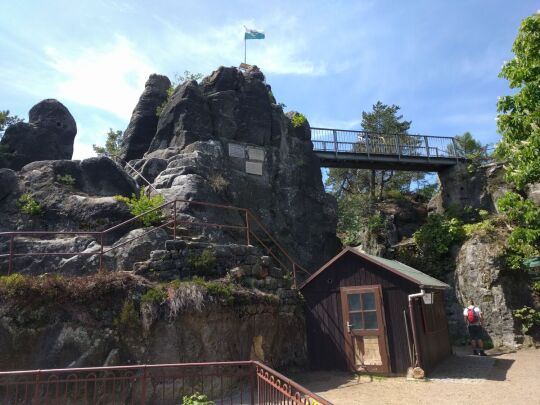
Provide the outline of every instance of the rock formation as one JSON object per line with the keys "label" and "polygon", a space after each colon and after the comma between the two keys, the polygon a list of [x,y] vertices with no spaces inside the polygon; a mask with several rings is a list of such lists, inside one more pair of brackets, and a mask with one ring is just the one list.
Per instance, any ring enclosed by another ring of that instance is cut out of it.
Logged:
{"label": "rock formation", "polygon": [[129,124],[123,136],[120,158],[125,161],[141,158],[147,150],[156,132],[158,120],[157,109],[168,99],[168,90],[171,85],[170,80],[165,76],[152,74],[147,81],[145,85],[145,89],[140,98],[134,110]]}
{"label": "rock formation", "polygon": [[37,104],[29,111],[29,123],[20,122],[8,127],[0,141],[0,145],[7,147],[9,157],[3,159],[0,164],[18,171],[25,165],[35,161],[71,159],[73,154],[73,145],[77,130],[75,120],[65,106],[56,100],[52,99],[46,99]]}

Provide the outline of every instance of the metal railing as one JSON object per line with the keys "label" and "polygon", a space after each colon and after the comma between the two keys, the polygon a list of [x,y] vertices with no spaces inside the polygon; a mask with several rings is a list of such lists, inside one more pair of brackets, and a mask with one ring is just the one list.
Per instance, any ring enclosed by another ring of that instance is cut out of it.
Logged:
{"label": "metal railing", "polygon": [[[249,209],[225,205],[204,202],[176,199],[105,230],[96,232],[76,231],[17,231],[0,233],[0,239],[8,238],[8,253],[0,253],[0,258],[8,258],[8,276],[14,271],[14,260],[19,257],[46,256],[64,257],[85,256],[99,256],[99,271],[104,271],[104,259],[106,254],[148,234],[162,228],[172,231],[172,239],[178,239],[178,226],[192,227],[216,228],[243,233],[247,245],[251,245],[252,240],[257,241],[272,258],[286,271],[292,273],[295,287],[298,272],[304,272],[308,277],[311,273],[297,263],[275,239],[261,222]],[[96,240],[99,244],[99,250],[71,252],[37,252],[33,251],[18,253],[16,244],[18,236],[44,238],[74,236],[85,236]],[[185,206],[210,208],[239,213],[238,219],[242,222],[236,224],[208,222],[191,219],[183,219],[179,215],[185,212],[179,208],[186,208]],[[134,237],[106,247],[107,240],[121,228],[130,230],[142,217],[155,212],[165,213],[159,225]]]}
{"label": "metal railing", "polygon": [[24,404],[98,404],[102,405],[117,404],[182,404],[184,396],[188,396],[198,393],[203,394],[216,405],[233,404],[251,404],[330,405],[332,404],[267,366],[255,361],[234,361],[228,362],[191,363],[105,367],[18,371],[0,372],[0,403],[13,405]]}
{"label": "metal railing", "polygon": [[446,137],[423,135],[395,134],[386,134],[364,131],[317,128],[311,127],[311,137],[314,151],[339,153],[361,154],[370,155],[387,155],[399,157],[445,158],[460,159],[464,157],[453,137]]}

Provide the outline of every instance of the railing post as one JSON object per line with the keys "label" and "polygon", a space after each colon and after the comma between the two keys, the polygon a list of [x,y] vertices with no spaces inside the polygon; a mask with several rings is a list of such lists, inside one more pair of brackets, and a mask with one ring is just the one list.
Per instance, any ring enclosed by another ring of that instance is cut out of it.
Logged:
{"label": "railing post", "polygon": [[428,137],[426,136],[424,136],[425,145],[427,153],[428,161],[430,157],[429,145],[428,141]]}
{"label": "railing post", "polygon": [[177,224],[177,202],[175,198],[174,202],[173,207],[173,216],[174,214],[173,223],[173,227],[174,225],[173,232],[173,239],[176,240]]}
{"label": "railing post", "polygon": [[32,401],[33,404],[37,405],[40,403],[39,398],[39,386],[40,376],[41,370],[37,370],[36,377],[35,388],[34,393],[34,397]]}
{"label": "railing post", "polygon": [[369,133],[365,133],[366,145],[366,150],[368,158],[370,158],[370,137]]}
{"label": "railing post", "polygon": [[255,405],[255,386],[257,381],[258,375],[258,366],[255,364],[253,364],[254,373],[251,373],[250,383],[251,397],[251,405]]}
{"label": "railing post", "polygon": [[103,250],[104,252],[103,245],[103,232],[101,232],[100,235],[100,252],[99,269],[100,274],[103,270]]}
{"label": "railing post", "polygon": [[336,157],[337,160],[338,149],[338,145],[337,134],[336,130],[331,131],[333,132],[334,150]]}
{"label": "railing post", "polygon": [[459,162],[458,152],[457,145],[455,140],[456,139],[452,137],[452,141],[453,147],[454,155],[456,159],[456,162]]}
{"label": "railing post", "polygon": [[397,134],[395,135],[396,139],[396,145],[398,157],[398,160],[400,160],[401,154],[401,146],[399,136],[399,134]]}
{"label": "railing post", "polygon": [[296,263],[293,262],[293,288],[296,289],[297,287],[297,282],[296,278],[297,280],[296,273]]}
{"label": "railing post", "polygon": [[248,247],[251,243],[250,242],[250,233],[249,216],[249,212],[247,209],[245,212],[246,230],[246,243]]}
{"label": "railing post", "polygon": [[146,402],[146,389],[147,365],[144,365],[143,372],[142,382],[141,393],[141,404],[144,405]]}
{"label": "railing post", "polygon": [[10,250],[9,257],[8,272],[8,276],[10,275],[13,269],[13,263],[14,245],[14,236],[13,233],[10,237]]}

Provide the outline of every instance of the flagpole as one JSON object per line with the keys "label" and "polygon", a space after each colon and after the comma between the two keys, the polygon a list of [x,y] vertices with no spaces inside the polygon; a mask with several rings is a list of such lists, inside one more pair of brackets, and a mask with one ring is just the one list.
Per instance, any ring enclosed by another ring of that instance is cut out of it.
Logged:
{"label": "flagpole", "polygon": [[247,64],[247,40],[245,37],[244,41],[245,45],[245,56],[244,54],[245,58],[244,63]]}

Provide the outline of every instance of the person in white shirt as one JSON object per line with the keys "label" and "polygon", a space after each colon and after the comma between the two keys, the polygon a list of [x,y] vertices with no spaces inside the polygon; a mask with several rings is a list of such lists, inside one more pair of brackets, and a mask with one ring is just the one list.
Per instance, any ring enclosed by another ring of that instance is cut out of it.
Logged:
{"label": "person in white shirt", "polygon": [[483,349],[482,330],[482,321],[483,323],[482,313],[479,307],[475,305],[472,299],[468,301],[469,305],[465,308],[463,312],[464,320],[468,328],[468,332],[470,337],[474,355],[487,356]]}

